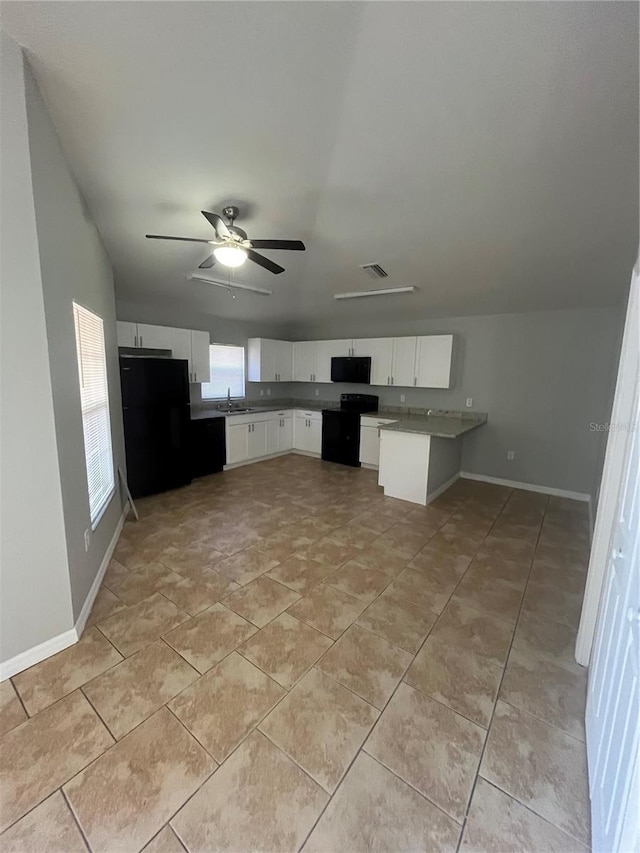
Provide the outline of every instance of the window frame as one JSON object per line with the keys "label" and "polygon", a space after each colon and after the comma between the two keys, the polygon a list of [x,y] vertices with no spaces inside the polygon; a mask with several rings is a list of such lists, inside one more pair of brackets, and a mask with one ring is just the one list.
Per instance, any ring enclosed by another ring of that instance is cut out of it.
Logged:
{"label": "window frame", "polygon": [[[246,349],[245,345],[213,342],[209,343],[209,360],[211,376],[213,376],[214,367],[211,361],[213,347],[223,347],[228,349],[241,350],[242,354],[242,395],[231,395],[231,400],[242,400],[246,399],[247,368],[246,359]],[[203,389],[205,385],[212,385],[213,381],[208,383],[201,383],[201,399],[204,401],[218,402],[227,400],[227,395],[219,396],[206,396]]]}
{"label": "window frame", "polygon": [[[98,314],[75,300],[72,300],[72,308],[80,400],[83,440],[83,449],[87,482],[87,495],[91,530],[95,531],[112,500],[116,492],[116,469],[113,451],[113,439],[111,425],[111,411],[109,387],[108,366],[104,319]],[[91,506],[90,475],[90,462],[87,450],[85,423],[85,414],[91,410],[97,411],[106,409],[106,428],[105,435],[107,436],[110,483],[108,489],[94,507]],[[102,343],[101,351],[103,376],[104,398],[99,404],[87,405],[83,401],[84,381],[83,377],[86,358],[83,362],[82,344],[78,316],[87,315],[94,321],[99,321]]]}

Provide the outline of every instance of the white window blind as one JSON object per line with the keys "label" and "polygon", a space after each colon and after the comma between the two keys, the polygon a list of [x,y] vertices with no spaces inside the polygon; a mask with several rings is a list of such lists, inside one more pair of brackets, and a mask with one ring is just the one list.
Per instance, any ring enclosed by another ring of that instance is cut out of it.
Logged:
{"label": "white window blind", "polygon": [[243,398],[245,394],[245,366],[244,347],[229,345],[210,345],[211,382],[201,384],[201,393],[203,398],[210,399],[217,399],[226,398],[230,388],[231,398]]}
{"label": "white window blind", "polygon": [[114,491],[114,475],[111,436],[103,320],[96,315],[75,303],[73,304],[80,389],[91,523],[94,527]]}

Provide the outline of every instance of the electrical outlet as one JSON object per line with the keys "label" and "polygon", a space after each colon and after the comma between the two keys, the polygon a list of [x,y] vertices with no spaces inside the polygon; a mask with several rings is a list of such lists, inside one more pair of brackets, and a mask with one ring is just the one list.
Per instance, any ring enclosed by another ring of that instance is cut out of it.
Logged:
{"label": "electrical outlet", "polygon": [[319,395],[319,389],[316,388],[315,391],[315,396],[318,397]]}
{"label": "electrical outlet", "polygon": [[401,394],[400,397],[400,401],[401,403],[405,403],[406,399],[406,395],[405,394]]}
{"label": "electrical outlet", "polygon": [[264,389],[260,389],[260,396],[263,397],[265,392]]}
{"label": "electrical outlet", "polygon": [[508,452],[507,450],[507,460],[509,461],[513,461],[515,458],[515,453],[513,450],[509,450]]}
{"label": "electrical outlet", "polygon": [[271,396],[271,389],[269,388],[268,387],[266,391],[267,395],[267,396]]}
{"label": "electrical outlet", "polygon": [[90,545],[91,535],[91,531],[92,530],[88,529],[84,531],[84,539],[85,551],[88,552]]}
{"label": "electrical outlet", "polygon": [[469,397],[467,398],[466,399],[466,406],[467,408],[471,408],[473,404],[473,398]]}

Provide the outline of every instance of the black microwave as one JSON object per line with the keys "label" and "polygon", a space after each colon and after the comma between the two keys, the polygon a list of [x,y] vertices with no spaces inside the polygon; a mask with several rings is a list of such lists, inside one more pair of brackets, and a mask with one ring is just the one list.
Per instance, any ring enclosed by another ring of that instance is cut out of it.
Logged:
{"label": "black microwave", "polygon": [[371,364],[371,357],[331,357],[331,381],[358,384],[370,384]]}

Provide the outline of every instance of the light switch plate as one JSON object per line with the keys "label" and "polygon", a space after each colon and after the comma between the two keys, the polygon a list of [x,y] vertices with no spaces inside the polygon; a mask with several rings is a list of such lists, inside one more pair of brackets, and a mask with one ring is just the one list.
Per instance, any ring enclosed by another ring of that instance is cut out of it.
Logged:
{"label": "light switch plate", "polygon": [[319,395],[319,389],[316,388],[315,391],[315,396],[318,397]]}
{"label": "light switch plate", "polygon": [[406,399],[406,395],[405,394],[401,394],[400,397],[400,401],[401,403],[405,403]]}
{"label": "light switch plate", "polygon": [[467,408],[471,408],[473,404],[473,398],[469,397],[467,398],[466,399],[466,406]]}
{"label": "light switch plate", "polygon": [[267,392],[266,390],[267,396],[271,396],[271,389],[269,388],[267,388]]}
{"label": "light switch plate", "polygon": [[513,450],[509,450],[507,453],[507,460],[509,461],[513,461],[515,458],[515,453]]}

